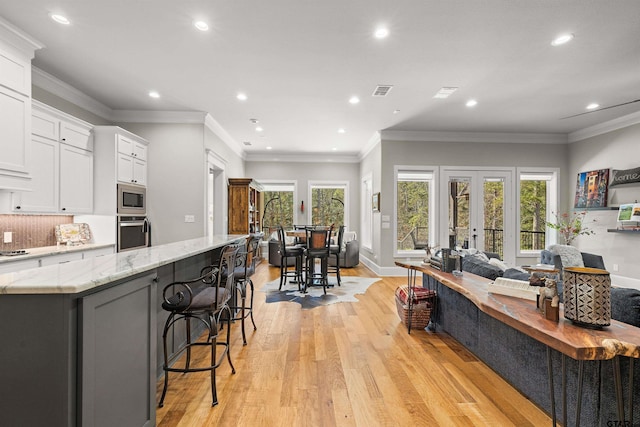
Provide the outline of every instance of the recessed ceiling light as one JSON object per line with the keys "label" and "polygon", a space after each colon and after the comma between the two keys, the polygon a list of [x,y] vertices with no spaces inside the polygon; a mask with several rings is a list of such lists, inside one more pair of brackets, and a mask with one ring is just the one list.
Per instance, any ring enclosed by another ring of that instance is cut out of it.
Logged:
{"label": "recessed ceiling light", "polygon": [[254,129],[258,132],[262,132],[263,130],[264,129],[260,126],[258,126]]}
{"label": "recessed ceiling light", "polygon": [[160,98],[160,94],[156,91],[151,91],[148,93],[149,97],[154,98]]}
{"label": "recessed ceiling light", "polygon": [[51,14],[50,16],[54,21],[64,25],[69,25],[70,23],[70,21],[65,16],[58,14]]}
{"label": "recessed ceiling light", "polygon": [[338,148],[334,147],[333,146],[332,151],[337,151],[337,149]]}
{"label": "recessed ceiling light", "polygon": [[237,99],[243,101],[247,100],[248,98],[246,94],[244,93],[238,93],[237,95]]}
{"label": "recessed ceiling light", "polygon": [[353,96],[349,99],[349,103],[354,104],[358,104],[360,101],[358,97],[357,96]]}
{"label": "recessed ceiling light", "polygon": [[338,131],[338,133],[343,134],[346,132],[344,128],[339,128]]}
{"label": "recessed ceiling light", "polygon": [[473,107],[477,105],[478,104],[477,100],[473,99],[471,99],[467,101],[465,105],[468,107]]}
{"label": "recessed ceiling light", "polygon": [[401,110],[397,109],[393,111],[393,114],[397,114],[401,112],[399,111]]}
{"label": "recessed ceiling light", "polygon": [[570,41],[574,38],[574,35],[570,33],[566,34],[564,34],[560,35],[554,39],[551,43],[552,46],[557,46],[562,45],[569,42]]}
{"label": "recessed ceiling light", "polygon": [[206,22],[202,21],[195,21],[193,25],[197,29],[204,32],[209,30],[209,26]]}
{"label": "recessed ceiling light", "polygon": [[271,146],[267,146],[266,149],[268,150],[272,150],[272,147]]}
{"label": "recessed ceiling light", "polygon": [[592,110],[597,109],[600,105],[597,103],[590,103],[590,104],[586,106],[587,111],[588,110]]}
{"label": "recessed ceiling light", "polygon": [[389,34],[389,30],[388,29],[383,27],[378,27],[380,28],[377,28],[374,34],[375,38],[380,39],[386,38]]}

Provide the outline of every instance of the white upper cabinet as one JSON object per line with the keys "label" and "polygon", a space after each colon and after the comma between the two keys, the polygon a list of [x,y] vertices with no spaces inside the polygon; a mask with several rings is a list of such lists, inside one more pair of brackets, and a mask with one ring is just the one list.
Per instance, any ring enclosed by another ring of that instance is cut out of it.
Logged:
{"label": "white upper cabinet", "polygon": [[43,48],[42,44],[0,17],[0,167],[0,189],[30,189],[31,155],[31,61],[36,50]]}
{"label": "white upper cabinet", "polygon": [[115,126],[94,126],[94,174],[95,178],[94,187],[95,194],[99,196],[94,199],[94,214],[101,215],[112,215],[117,213],[117,184],[124,183],[142,186],[147,186],[147,164],[149,142],[144,139],[122,128]]}
{"label": "white upper cabinet", "polygon": [[147,170],[146,162],[147,156],[147,145],[146,141],[122,135],[117,135],[117,149],[118,153],[117,166],[117,180],[120,182],[136,184],[145,186]]}
{"label": "white upper cabinet", "polygon": [[13,191],[11,199],[11,212],[84,214],[93,212],[93,144],[92,125],[43,104],[33,100],[33,110],[32,161],[33,167],[30,191]]}

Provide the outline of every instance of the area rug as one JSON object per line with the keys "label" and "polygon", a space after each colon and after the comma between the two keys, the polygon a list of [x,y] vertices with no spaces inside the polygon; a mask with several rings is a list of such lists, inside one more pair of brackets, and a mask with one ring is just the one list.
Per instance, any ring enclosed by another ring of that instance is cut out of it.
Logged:
{"label": "area rug", "polygon": [[315,307],[344,302],[356,302],[360,301],[354,296],[358,294],[364,294],[369,286],[381,279],[377,278],[368,278],[352,276],[344,276],[342,279],[342,285],[327,288],[327,294],[325,295],[322,286],[316,286],[310,287],[306,293],[299,292],[296,284],[292,284],[287,281],[286,285],[283,285],[282,292],[278,290],[280,280],[279,278],[263,285],[261,291],[266,293],[266,303],[287,302],[285,301],[299,303],[302,309],[311,309]]}

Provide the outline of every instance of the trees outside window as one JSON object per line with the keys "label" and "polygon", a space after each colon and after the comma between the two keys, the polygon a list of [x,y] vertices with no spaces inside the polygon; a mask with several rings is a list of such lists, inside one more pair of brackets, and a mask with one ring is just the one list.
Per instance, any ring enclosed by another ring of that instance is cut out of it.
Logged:
{"label": "trees outside window", "polygon": [[294,184],[288,183],[271,183],[269,184],[263,184],[264,189],[262,193],[263,202],[262,223],[263,230],[266,238],[277,229],[277,225],[282,225],[285,229],[289,229],[293,228],[294,216]]}
{"label": "trees outside window", "polygon": [[433,172],[416,170],[396,170],[396,252],[419,250],[423,245],[432,241],[431,218],[433,214],[431,207],[432,202],[431,198],[433,186]]}
{"label": "trees outside window", "polygon": [[311,214],[311,225],[329,225],[333,224],[336,229],[341,225],[345,225],[345,201],[346,186],[327,184],[321,185],[311,185],[311,204],[308,208]]}
{"label": "trees outside window", "polygon": [[551,243],[547,237],[546,230],[546,222],[548,219],[551,211],[557,211],[555,194],[557,194],[556,184],[557,180],[555,171],[520,171],[519,176],[520,185],[519,190],[520,210],[519,227],[520,225],[519,240],[519,247],[521,252],[534,251],[539,251],[543,249]]}

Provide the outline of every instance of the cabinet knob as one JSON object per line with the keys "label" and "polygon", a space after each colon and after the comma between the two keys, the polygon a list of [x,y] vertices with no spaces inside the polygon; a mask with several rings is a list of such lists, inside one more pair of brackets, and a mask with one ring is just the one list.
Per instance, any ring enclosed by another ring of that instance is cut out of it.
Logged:
{"label": "cabinet knob", "polygon": [[21,209],[21,206],[16,206],[15,209]]}
{"label": "cabinet knob", "polygon": [[63,207],[61,210],[64,211],[67,209]]}
{"label": "cabinet knob", "polygon": [[62,141],[66,141],[66,138],[61,138]]}

